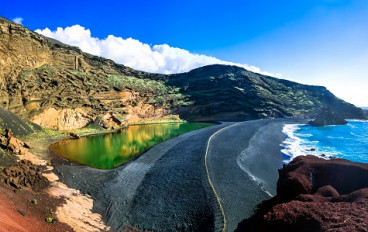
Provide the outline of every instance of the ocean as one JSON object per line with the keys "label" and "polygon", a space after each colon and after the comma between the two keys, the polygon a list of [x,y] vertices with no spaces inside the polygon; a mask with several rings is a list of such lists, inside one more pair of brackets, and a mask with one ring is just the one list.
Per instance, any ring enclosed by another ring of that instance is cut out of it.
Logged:
{"label": "ocean", "polygon": [[333,157],[346,159],[355,162],[368,163],[368,121],[348,120],[348,124],[336,126],[314,127],[309,125],[301,124],[288,124],[284,126],[283,131],[288,137],[282,144],[282,152],[285,164],[289,162],[296,156],[309,154],[328,159]]}

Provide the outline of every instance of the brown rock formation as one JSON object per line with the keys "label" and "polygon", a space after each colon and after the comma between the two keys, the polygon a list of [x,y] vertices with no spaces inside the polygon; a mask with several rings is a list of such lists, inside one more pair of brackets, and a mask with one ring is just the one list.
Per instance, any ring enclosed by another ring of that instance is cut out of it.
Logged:
{"label": "brown rock formation", "polygon": [[14,137],[14,135],[10,129],[6,129],[5,131],[5,135],[0,135],[0,145],[3,149],[7,149],[9,151],[14,154],[21,154],[25,153],[28,148],[30,148],[29,145],[18,139]]}
{"label": "brown rock formation", "polygon": [[60,130],[69,130],[82,128],[88,125],[92,120],[92,119],[85,110],[81,108],[71,109],[56,109],[52,107],[47,109],[39,114],[34,116],[31,121],[43,127],[55,129]]}
{"label": "brown rock formation", "polygon": [[296,157],[290,164],[283,167],[279,172],[280,176],[277,187],[277,196],[268,201],[263,202],[260,206],[258,213],[252,218],[245,220],[239,224],[238,231],[291,231],[296,232],[301,231],[305,232],[332,231],[368,231],[368,213],[366,209],[368,208],[368,165],[364,164],[356,163],[341,159],[326,160],[311,156]]}
{"label": "brown rock formation", "polygon": [[4,179],[4,182],[9,185],[18,189],[22,189],[23,187],[32,189],[34,191],[38,191],[48,186],[49,182],[46,177],[43,176],[40,169],[29,161],[25,160],[21,160],[15,165],[5,168],[1,174]]}
{"label": "brown rock formation", "polygon": [[[29,120],[44,127],[62,130],[78,129],[85,126],[100,116],[110,113],[125,123],[124,119],[136,121],[147,119],[158,119],[172,113],[170,109],[170,101],[178,99],[177,92],[172,88],[167,88],[159,81],[144,79],[155,75],[143,73],[121,65],[117,65],[113,61],[84,53],[78,48],[65,45],[57,41],[49,39],[27,29],[22,26],[0,18],[0,106],[14,113],[24,119]],[[156,98],[158,95],[163,97],[159,102]]]}

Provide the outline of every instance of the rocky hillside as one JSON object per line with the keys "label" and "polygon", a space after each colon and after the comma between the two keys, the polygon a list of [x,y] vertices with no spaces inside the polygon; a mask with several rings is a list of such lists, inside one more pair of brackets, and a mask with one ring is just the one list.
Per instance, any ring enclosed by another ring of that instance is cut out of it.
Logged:
{"label": "rocky hillside", "polygon": [[320,86],[310,86],[258,74],[246,70],[235,66],[213,65],[193,70],[187,73],[169,76],[169,85],[180,87],[183,94],[188,97],[193,104],[179,112],[191,119],[195,119],[199,117],[203,117],[211,119],[229,119],[240,120],[249,118],[270,117],[313,117],[324,107],[330,107],[341,116],[344,118],[365,118],[362,110],[336,97],[324,87]]}
{"label": "rocky hillside", "polygon": [[110,60],[94,56],[83,52],[79,49],[42,36],[10,21],[0,18],[0,107],[10,111],[23,118],[45,127],[63,130],[83,127],[92,122],[96,122],[106,127],[123,125],[127,122],[154,119],[176,119],[181,118],[189,120],[241,120],[265,117],[289,117],[313,115],[324,107],[330,107],[344,118],[364,118],[362,110],[337,98],[324,87],[303,85],[254,73],[238,67],[219,65],[206,66],[183,74],[165,75],[145,73],[117,64]]}
{"label": "rocky hillside", "polygon": [[166,85],[161,81],[151,80],[153,75],[133,70],[122,65],[118,65],[111,61],[84,53],[79,49],[56,42],[29,30],[18,24],[0,19],[0,106],[11,111],[24,119],[28,119],[42,126],[57,129],[71,129],[83,127],[97,119],[107,125],[121,125],[128,121],[136,121],[144,119],[159,119],[171,115],[171,108],[174,102],[180,102],[182,97],[178,90]]}

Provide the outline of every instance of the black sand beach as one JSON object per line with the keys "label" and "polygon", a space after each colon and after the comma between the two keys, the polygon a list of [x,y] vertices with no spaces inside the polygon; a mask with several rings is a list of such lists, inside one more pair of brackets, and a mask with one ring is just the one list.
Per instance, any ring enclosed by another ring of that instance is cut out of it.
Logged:
{"label": "black sand beach", "polygon": [[278,170],[282,165],[282,157],[280,151],[280,144],[286,137],[282,132],[283,126],[288,120],[258,120],[239,123],[229,127],[221,131],[214,136],[210,144],[207,164],[209,169],[210,176],[224,209],[224,215],[226,219],[226,231],[234,231],[241,220],[252,216],[256,207],[261,201],[269,198],[276,193],[276,185],[278,177]]}
{"label": "black sand beach", "polygon": [[[282,161],[280,144],[285,138],[281,131],[284,123],[290,120],[258,120],[234,124],[229,122],[191,132],[169,140],[157,145],[134,160],[113,170],[100,170],[78,165],[62,165],[55,167],[62,175],[66,184],[91,195],[94,200],[94,211],[101,213],[105,222],[115,230],[122,230],[126,227],[135,227],[159,231],[222,231],[225,225],[227,231],[233,231],[239,222],[253,214],[255,206],[275,193],[278,175],[277,170],[281,165]],[[215,188],[215,193],[209,183],[206,171],[206,165],[212,182]],[[208,140],[212,135],[207,156],[207,163],[205,159]],[[221,211],[216,195],[219,197],[224,214]]]}

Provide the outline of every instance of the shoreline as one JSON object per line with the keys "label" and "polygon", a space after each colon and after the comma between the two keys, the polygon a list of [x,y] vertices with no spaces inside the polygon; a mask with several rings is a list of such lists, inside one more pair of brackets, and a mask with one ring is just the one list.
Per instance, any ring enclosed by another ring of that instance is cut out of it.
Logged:
{"label": "shoreline", "polygon": [[[69,137],[58,139],[50,143],[48,147],[49,153],[53,154],[54,157],[53,157],[56,162],[59,160],[65,160],[70,163],[74,163],[78,165],[89,166],[84,164],[83,164],[75,160],[69,159],[58,153],[54,151],[51,147],[57,143],[68,140],[81,139],[79,138],[94,136],[113,134],[122,132],[122,131],[127,129],[131,126],[142,126],[149,125],[170,124],[174,124],[195,123],[206,123],[213,124],[208,126],[209,127],[217,125],[219,125],[222,123],[214,122],[200,122],[194,121],[196,122],[178,121],[169,121],[165,122],[145,123],[134,124],[131,124],[124,127],[119,128],[113,131],[106,131],[87,133],[81,135],[77,138],[70,136],[70,132],[66,132],[69,134]],[[113,170],[118,168],[122,165],[129,162],[133,161],[146,152],[154,146],[159,145],[157,144],[150,147],[149,147],[145,150],[139,154],[128,160],[120,165],[114,168],[110,169],[106,169],[95,167],[91,167],[96,169],[105,170]],[[182,134],[179,134],[179,135],[172,137],[161,142],[159,143],[161,143],[179,136]]]}
{"label": "shoreline", "polygon": [[[365,134],[368,120],[347,120],[349,124],[343,125],[329,125],[321,127],[316,127],[300,123],[288,124],[283,128],[284,133],[288,135],[288,137],[282,145],[283,147],[282,151],[285,158],[285,165],[297,157],[300,156],[312,155],[320,158],[330,160],[328,159],[340,158],[349,160],[354,162],[367,163],[368,161],[367,157],[365,154],[365,145],[364,143],[368,138]],[[346,149],[350,147],[354,147],[354,149]]]}
{"label": "shoreline", "polygon": [[290,119],[281,119],[269,120],[254,120],[239,123],[217,134],[213,139],[209,151],[208,167],[213,184],[219,196],[227,222],[226,231],[234,231],[242,220],[253,215],[258,204],[269,198],[276,193],[276,185],[278,178],[278,169],[282,166],[281,143],[286,137],[282,132],[282,128],[284,124],[291,121]]}

